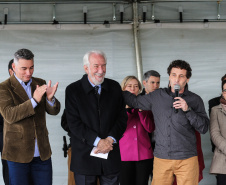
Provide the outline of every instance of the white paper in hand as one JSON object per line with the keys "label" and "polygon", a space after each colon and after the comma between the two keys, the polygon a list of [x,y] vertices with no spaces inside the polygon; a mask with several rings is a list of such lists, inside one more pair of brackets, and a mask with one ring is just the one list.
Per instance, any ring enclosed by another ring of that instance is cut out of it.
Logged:
{"label": "white paper in hand", "polygon": [[101,153],[95,154],[94,152],[96,148],[97,147],[94,147],[91,152],[90,155],[92,156],[101,158],[106,159],[108,158],[108,154],[110,153],[104,153],[106,154]]}

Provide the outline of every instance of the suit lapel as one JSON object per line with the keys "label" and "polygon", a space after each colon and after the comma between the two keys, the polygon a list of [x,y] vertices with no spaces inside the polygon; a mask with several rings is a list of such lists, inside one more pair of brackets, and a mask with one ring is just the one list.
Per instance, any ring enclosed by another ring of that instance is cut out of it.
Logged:
{"label": "suit lapel", "polygon": [[32,97],[34,92],[36,88],[36,87],[38,84],[34,79],[33,77],[32,80],[31,87],[31,91]]}
{"label": "suit lapel", "polygon": [[19,82],[15,77],[13,74],[10,78],[11,82],[11,85],[14,90],[15,93],[24,101],[30,100],[29,99],[29,98],[26,92],[22,86]]}
{"label": "suit lapel", "polygon": [[225,110],[222,106],[223,105],[219,105],[221,106],[221,110],[224,114],[225,115],[226,115],[226,111]]}
{"label": "suit lapel", "polygon": [[92,90],[94,93],[94,89],[90,83],[89,83],[87,74],[83,75],[83,76],[81,80],[82,86],[86,94],[89,94]]}

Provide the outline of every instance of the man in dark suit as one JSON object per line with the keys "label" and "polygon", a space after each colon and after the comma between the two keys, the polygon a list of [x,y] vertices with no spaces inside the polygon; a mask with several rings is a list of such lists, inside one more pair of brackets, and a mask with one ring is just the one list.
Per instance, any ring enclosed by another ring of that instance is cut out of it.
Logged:
{"label": "man in dark suit", "polygon": [[12,65],[14,73],[10,78],[0,84],[0,112],[4,119],[4,143],[2,157],[3,159],[7,160],[9,169],[10,183],[13,185],[30,185],[30,176],[35,184],[52,185],[52,173],[51,150],[48,137],[48,131],[46,125],[46,112],[52,115],[58,114],[60,110],[60,103],[54,96],[58,86],[58,83],[51,87],[51,82],[50,80],[47,86],[45,81],[39,78],[32,77],[34,69],[34,55],[29,49],[19,49],[14,55],[14,62]]}
{"label": "man in dark suit", "polygon": [[[126,128],[127,116],[125,109],[125,105],[123,101],[122,93],[120,85],[116,81],[105,78],[107,60],[104,53],[100,51],[92,51],[87,53],[86,53],[83,59],[84,65],[84,69],[86,73],[81,79],[69,85],[66,89],[66,113],[67,121],[71,134],[72,155],[71,168],[75,175],[76,185],[87,185],[96,184],[97,178],[98,177],[101,185],[119,185],[119,177],[121,158],[119,148],[119,141]],[[108,154],[107,159],[100,158],[95,156],[91,156],[91,152],[94,147],[94,153],[99,154],[99,153]]]}
{"label": "man in dark suit", "polygon": [[[160,76],[161,76],[157,71],[153,70],[148,70],[150,71],[145,72],[143,76],[143,85],[144,87],[142,92],[141,95],[143,95],[151,93],[156,90],[159,89],[160,85]],[[148,133],[151,141],[151,145],[154,152],[155,145],[154,130],[152,133]],[[150,167],[151,172],[150,174],[151,176],[151,180],[153,177],[153,166],[154,158],[152,158],[151,161],[151,169]]]}
{"label": "man in dark suit", "polygon": [[160,75],[157,71],[153,70],[148,70],[150,71],[145,72],[143,76],[143,84],[144,88],[142,92],[142,95],[148,94],[156,90],[157,89],[159,89],[160,85]]}
{"label": "man in dark suit", "polygon": [[[10,185],[9,181],[9,177],[8,168],[7,161],[3,159],[2,160],[2,168],[3,178],[5,185]],[[4,121],[2,116],[1,115],[0,113],[0,153],[2,153],[3,145],[3,133]],[[13,71],[12,67],[13,59],[9,61],[8,68],[9,75],[12,76],[14,72]]]}

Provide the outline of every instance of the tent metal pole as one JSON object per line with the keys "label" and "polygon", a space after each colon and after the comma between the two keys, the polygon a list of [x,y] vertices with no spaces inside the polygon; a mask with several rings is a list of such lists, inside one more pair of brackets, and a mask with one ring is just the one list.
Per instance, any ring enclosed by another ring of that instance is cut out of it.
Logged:
{"label": "tent metal pole", "polygon": [[133,5],[133,32],[134,40],[135,54],[136,62],[137,72],[137,76],[140,81],[141,82],[142,82],[143,70],[142,62],[141,51],[140,45],[139,32],[138,10],[138,6],[137,2],[134,2]]}

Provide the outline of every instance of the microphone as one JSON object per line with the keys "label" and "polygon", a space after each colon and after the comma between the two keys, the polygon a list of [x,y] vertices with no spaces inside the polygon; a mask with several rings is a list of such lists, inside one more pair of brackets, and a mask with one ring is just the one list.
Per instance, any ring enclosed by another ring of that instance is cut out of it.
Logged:
{"label": "microphone", "polygon": [[[177,83],[174,87],[175,93],[175,97],[179,97],[179,93],[180,87]],[[174,112],[177,113],[178,113],[178,109],[175,109],[174,107]],[[176,101],[178,100],[173,100]]]}
{"label": "microphone", "polygon": [[64,144],[63,142],[63,148],[62,149],[64,152],[64,157],[66,158],[67,157],[68,145],[67,146],[66,136],[63,136],[63,140]]}

